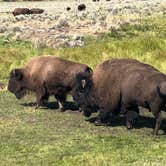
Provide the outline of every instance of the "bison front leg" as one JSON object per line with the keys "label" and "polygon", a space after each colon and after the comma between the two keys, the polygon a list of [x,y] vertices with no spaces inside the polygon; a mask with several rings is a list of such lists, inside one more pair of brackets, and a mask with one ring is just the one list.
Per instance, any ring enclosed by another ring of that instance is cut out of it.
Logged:
{"label": "bison front leg", "polygon": [[154,115],[156,120],[155,125],[155,127],[153,131],[153,135],[158,135],[158,133],[162,120],[161,116],[161,112],[159,112]]}
{"label": "bison front leg", "polygon": [[158,131],[160,127],[162,121],[160,108],[161,106],[160,107],[160,102],[154,102],[150,104],[150,108],[152,112],[155,117],[156,120],[155,125],[153,132],[153,135],[158,135]]}
{"label": "bison front leg", "polygon": [[36,97],[36,105],[35,109],[37,109],[41,106],[44,105],[44,102],[41,95],[39,94],[37,94]]}
{"label": "bison front leg", "polygon": [[38,89],[36,92],[36,105],[35,109],[39,108],[41,106],[45,105],[45,101],[48,100],[49,96],[50,95],[47,95],[45,88],[40,88],[42,89]]}
{"label": "bison front leg", "polygon": [[99,114],[97,120],[95,121],[95,125],[99,125],[97,126],[102,125],[106,125],[110,124],[109,121],[110,116],[110,112],[103,109],[99,109]]}
{"label": "bison front leg", "polygon": [[59,106],[59,110],[62,112],[66,111],[65,110],[65,106],[64,108],[66,100],[66,94],[63,94],[59,95],[55,95],[55,97],[57,100]]}

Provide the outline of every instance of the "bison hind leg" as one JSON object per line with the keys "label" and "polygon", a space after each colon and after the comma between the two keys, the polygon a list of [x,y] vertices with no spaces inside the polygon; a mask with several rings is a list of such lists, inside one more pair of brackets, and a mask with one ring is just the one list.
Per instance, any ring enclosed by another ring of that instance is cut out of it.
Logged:
{"label": "bison hind leg", "polygon": [[126,125],[127,129],[133,129],[137,119],[138,119],[139,111],[139,109],[137,105],[128,105],[122,104],[121,108],[121,112],[120,113],[125,115],[126,121]]}
{"label": "bison hind leg", "polygon": [[125,114],[126,120],[126,125],[127,129],[133,129],[137,119],[138,119],[138,112],[134,110],[135,111],[130,110],[126,112],[128,113]]}

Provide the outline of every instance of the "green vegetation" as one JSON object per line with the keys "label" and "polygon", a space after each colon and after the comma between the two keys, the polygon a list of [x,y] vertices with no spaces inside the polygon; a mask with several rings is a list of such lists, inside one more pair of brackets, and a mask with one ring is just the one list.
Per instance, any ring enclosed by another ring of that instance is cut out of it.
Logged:
{"label": "green vegetation", "polygon": [[[34,102],[35,98],[31,95],[26,96],[23,100],[17,100],[14,95],[6,91],[0,91],[0,165],[22,165],[32,165],[36,166],[41,165],[74,166],[91,166],[95,165],[99,166],[120,165],[149,165],[166,165],[166,135],[162,135],[166,129],[166,120],[163,122],[159,137],[153,137],[151,134],[154,123],[151,113],[141,109],[141,116],[138,122],[137,128],[131,131],[127,131],[125,127],[125,121],[121,118],[112,118],[112,126],[96,126],[92,123],[85,121],[85,118],[78,112],[67,111],[63,113],[58,112],[57,109],[43,108],[36,110],[31,106],[25,106],[25,103]],[[44,54],[54,54],[64,58],[89,64],[92,67],[101,62],[109,58],[116,57],[128,57],[138,59],[153,65],[162,71],[166,72],[166,18],[154,18],[141,21],[140,25],[124,26],[121,30],[103,35],[97,38],[88,37],[85,39],[86,47],[50,49],[52,48],[39,48],[31,43],[23,41],[11,41],[10,37],[0,38],[0,80],[7,79],[10,69],[21,66],[31,57]],[[166,119],[166,113],[163,112],[163,117]],[[50,99],[51,104],[54,99]]]}
{"label": "green vegetation", "polygon": [[153,18],[141,21],[140,25],[126,25],[122,27],[122,30],[102,35],[96,38],[94,37],[88,37],[85,39],[86,45],[85,47],[67,48],[59,48],[55,49],[49,48],[40,48],[36,46],[29,42],[21,41],[11,41],[10,37],[0,38],[0,79],[7,78],[10,70],[16,67],[22,66],[30,57],[45,54],[53,54],[68,59],[81,62],[86,63],[92,67],[95,67],[95,65],[109,58],[118,57],[125,57],[134,58],[145,62],[153,65],[162,71],[166,73],[166,66],[165,68],[166,60],[166,17],[162,17],[160,18]]}
{"label": "green vegetation", "polygon": [[[144,163],[146,165],[166,165],[166,150],[165,135],[161,135],[157,137],[153,137],[151,134],[154,123],[151,113],[144,112],[144,118],[142,117],[138,122],[138,128],[131,131],[126,131],[124,119],[113,119],[112,123],[113,127],[97,126],[86,121],[84,117],[78,112],[67,111],[63,113],[61,113],[54,109],[42,109],[35,110],[34,107],[27,107],[20,104],[36,101],[32,96],[28,96],[24,99],[18,101],[15,96],[8,92],[0,93],[0,140],[0,166],[13,165],[27,166],[32,165],[36,166],[40,165],[49,166],[53,165],[59,166],[91,166],[95,165],[99,166],[116,165],[140,165]],[[166,119],[162,126],[166,128]],[[166,113],[162,115],[166,118]],[[162,134],[163,130],[160,130],[160,134]]]}

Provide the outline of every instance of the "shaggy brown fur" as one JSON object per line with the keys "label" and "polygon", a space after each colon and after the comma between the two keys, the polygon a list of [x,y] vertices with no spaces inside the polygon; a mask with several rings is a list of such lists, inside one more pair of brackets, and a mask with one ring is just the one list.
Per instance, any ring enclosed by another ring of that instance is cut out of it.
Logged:
{"label": "shaggy brown fur", "polygon": [[58,101],[59,105],[62,110],[64,109],[63,106],[66,98],[66,94],[72,89],[74,79],[75,79],[77,73],[82,72],[89,73],[92,71],[87,65],[74,62],[61,59],[54,56],[41,56],[30,59],[28,62],[23,68],[17,69],[12,70],[10,74],[10,78],[8,86],[9,91],[15,94],[18,99],[22,98],[25,94],[25,90],[30,90],[36,92],[37,104],[39,106],[44,104],[44,100],[47,100],[50,95],[54,95]]}
{"label": "shaggy brown fur", "polygon": [[40,14],[44,12],[44,10],[39,8],[33,8],[31,9],[30,10],[31,14]]}
{"label": "shaggy brown fur", "polygon": [[27,8],[15,8],[13,12],[12,13],[14,16],[24,14],[31,14],[31,11]]}
{"label": "shaggy brown fur", "polygon": [[[119,109],[123,113],[127,112],[133,108],[138,112],[138,106],[142,106],[149,109],[152,112],[156,119],[156,123],[154,131],[154,134],[157,134],[161,123],[160,112],[163,108],[165,111],[166,97],[166,76],[153,67],[135,60],[129,59],[113,59],[104,62],[98,65],[95,69],[92,77],[83,73],[78,74],[76,83],[75,84],[75,89],[73,89],[73,95],[76,101],[78,101],[82,106],[84,110],[85,114],[89,116],[93,111],[92,107],[93,108],[98,108],[99,112],[99,121],[103,122],[107,120],[110,113],[119,113]],[[84,83],[84,86],[81,85]]]}

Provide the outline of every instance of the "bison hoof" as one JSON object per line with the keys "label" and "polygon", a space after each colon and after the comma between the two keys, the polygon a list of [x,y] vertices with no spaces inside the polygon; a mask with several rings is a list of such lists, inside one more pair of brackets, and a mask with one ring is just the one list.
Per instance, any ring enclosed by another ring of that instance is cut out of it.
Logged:
{"label": "bison hoof", "polygon": [[111,124],[108,122],[103,122],[99,120],[96,120],[95,123],[96,126],[109,126]]}
{"label": "bison hoof", "polygon": [[99,121],[95,121],[95,125],[98,126],[102,126],[103,124],[103,123]]}
{"label": "bison hoof", "polygon": [[152,131],[152,135],[154,136],[158,136],[158,132]]}
{"label": "bison hoof", "polygon": [[61,112],[64,112],[65,110],[65,108],[59,108],[60,113]]}
{"label": "bison hoof", "polygon": [[35,109],[37,109],[41,106],[37,104],[35,107]]}
{"label": "bison hoof", "polygon": [[133,126],[131,122],[127,122],[126,125],[127,129],[129,130],[133,129]]}
{"label": "bison hoof", "polygon": [[83,112],[82,108],[80,106],[78,110],[80,111],[78,112]]}

